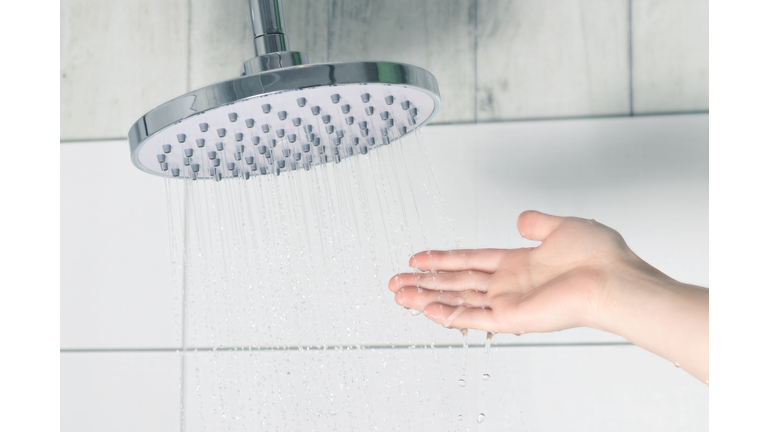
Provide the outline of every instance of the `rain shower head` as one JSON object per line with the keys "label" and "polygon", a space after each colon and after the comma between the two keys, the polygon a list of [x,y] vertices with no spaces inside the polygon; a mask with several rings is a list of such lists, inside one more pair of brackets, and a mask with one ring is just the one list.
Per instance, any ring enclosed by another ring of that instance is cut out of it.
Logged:
{"label": "rain shower head", "polygon": [[337,162],[395,141],[427,123],[436,115],[441,105],[437,80],[426,70],[412,65],[389,62],[341,62],[308,64],[305,53],[290,51],[283,24],[280,0],[249,0],[256,57],[245,62],[240,77],[195,90],[161,105],[141,117],[129,130],[130,157],[136,167],[151,174],[180,178],[217,179],[275,174],[288,170],[309,169],[316,165]]}

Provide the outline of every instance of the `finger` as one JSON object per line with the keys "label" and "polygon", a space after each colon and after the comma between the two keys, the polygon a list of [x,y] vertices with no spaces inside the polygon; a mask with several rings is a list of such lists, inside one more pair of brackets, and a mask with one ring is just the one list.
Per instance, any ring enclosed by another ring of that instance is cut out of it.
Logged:
{"label": "finger", "polygon": [[470,308],[463,306],[457,306],[455,307],[442,304],[434,303],[428,305],[425,309],[425,315],[431,320],[448,328],[468,328],[495,332],[499,330],[493,310],[485,308]]}
{"label": "finger", "polygon": [[453,306],[489,307],[487,298],[484,293],[469,290],[456,292],[428,290],[411,287],[400,289],[395,295],[395,302],[404,307],[424,311],[428,305],[436,303]]}
{"label": "finger", "polygon": [[425,271],[458,271],[471,270],[492,273],[496,271],[499,262],[504,253],[504,249],[477,249],[472,250],[425,251],[415,254],[409,261],[410,267]]}
{"label": "finger", "polygon": [[486,292],[491,276],[490,274],[478,271],[472,271],[437,273],[408,273],[398,274],[390,280],[389,290],[396,291],[404,287],[417,287],[435,290],[452,291],[472,290]]}
{"label": "finger", "polygon": [[517,224],[518,230],[521,236],[527,239],[537,241],[544,241],[553,231],[557,229],[566,218],[547,214],[536,211],[530,210],[520,214]]}

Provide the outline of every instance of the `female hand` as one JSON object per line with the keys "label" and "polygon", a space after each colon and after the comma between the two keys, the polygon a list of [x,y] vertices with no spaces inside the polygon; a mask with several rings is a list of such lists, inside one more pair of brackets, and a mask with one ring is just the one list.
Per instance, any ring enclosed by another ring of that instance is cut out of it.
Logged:
{"label": "female hand", "polygon": [[428,318],[447,327],[476,329],[488,331],[520,334],[528,332],[548,332],[582,326],[595,326],[600,320],[599,307],[604,301],[607,282],[612,276],[613,269],[636,259],[622,238],[616,231],[591,220],[558,217],[532,211],[522,213],[518,220],[518,230],[524,238],[544,242],[536,248],[462,250],[421,252],[411,258],[409,265],[427,273],[407,273],[394,276],[389,283],[389,289],[396,292],[394,301],[405,307],[424,311]]}
{"label": "female hand", "polygon": [[543,242],[535,248],[462,250],[421,252],[410,258],[410,266],[427,273],[407,273],[395,275],[389,282],[389,289],[395,293],[395,300],[399,305],[421,311],[434,322],[450,328],[469,328],[493,332],[511,333],[550,332],[576,327],[590,327],[614,333],[679,365],[704,382],[708,382],[708,289],[677,282],[651,266],[632,252],[618,232],[595,221],[572,217],[560,217],[527,210],[518,218],[518,230],[523,238]]}

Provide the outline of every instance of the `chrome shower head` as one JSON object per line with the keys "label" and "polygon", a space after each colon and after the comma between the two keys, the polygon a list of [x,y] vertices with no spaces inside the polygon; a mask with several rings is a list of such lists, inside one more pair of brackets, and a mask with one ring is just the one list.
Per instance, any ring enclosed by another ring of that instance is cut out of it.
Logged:
{"label": "chrome shower head", "polygon": [[306,54],[289,50],[279,0],[249,0],[254,36],[255,57],[245,62],[240,77],[208,86],[185,94],[157,107],[140,118],[129,130],[130,157],[135,166],[148,173],[178,178],[215,179],[273,174],[279,175],[281,171],[310,168],[319,164],[338,162],[345,158],[367,153],[370,149],[389,144],[427,123],[436,115],[441,105],[437,81],[431,73],[416,66],[390,62],[347,62],[308,64]]}

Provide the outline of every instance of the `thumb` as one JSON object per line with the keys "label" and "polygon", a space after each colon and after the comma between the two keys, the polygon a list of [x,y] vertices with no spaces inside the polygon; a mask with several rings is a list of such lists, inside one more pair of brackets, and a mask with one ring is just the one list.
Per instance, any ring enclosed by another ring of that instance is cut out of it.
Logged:
{"label": "thumb", "polygon": [[555,231],[566,218],[547,214],[532,210],[528,210],[520,214],[517,224],[518,230],[522,237],[530,240],[539,241],[543,241],[554,231]]}

